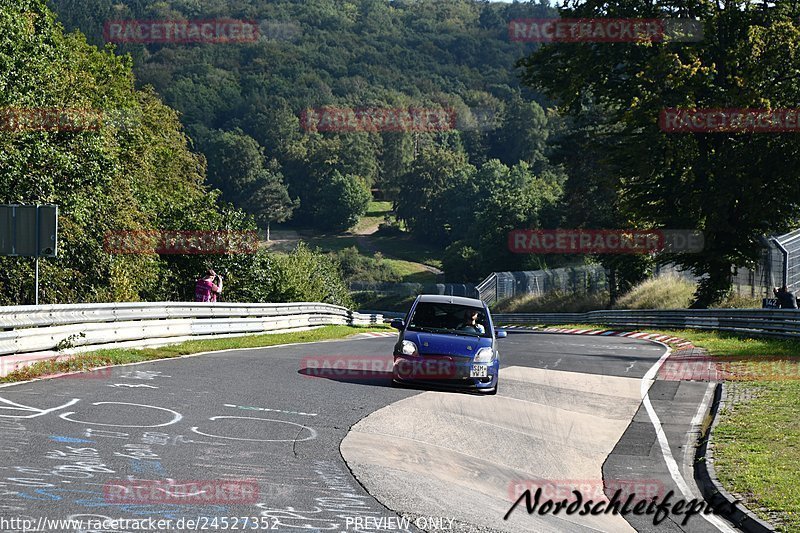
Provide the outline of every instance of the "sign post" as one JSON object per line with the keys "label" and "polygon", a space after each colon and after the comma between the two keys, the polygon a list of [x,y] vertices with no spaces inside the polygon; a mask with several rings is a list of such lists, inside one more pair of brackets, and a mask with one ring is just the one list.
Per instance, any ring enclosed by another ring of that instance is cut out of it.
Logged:
{"label": "sign post", "polygon": [[0,255],[20,257],[34,257],[35,265],[35,305],[39,303],[39,257],[57,257],[58,206],[49,204],[45,205],[24,205],[10,204],[0,206]]}

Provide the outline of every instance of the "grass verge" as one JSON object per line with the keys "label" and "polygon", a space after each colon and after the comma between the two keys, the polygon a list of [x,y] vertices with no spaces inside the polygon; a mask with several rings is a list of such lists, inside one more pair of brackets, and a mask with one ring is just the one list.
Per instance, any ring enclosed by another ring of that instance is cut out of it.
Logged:
{"label": "grass verge", "polygon": [[425,269],[422,264],[404,260],[383,257],[384,259],[401,278],[401,283],[428,283],[432,284],[437,283],[437,275]]}
{"label": "grass verge", "polygon": [[384,222],[385,218],[388,216],[392,219],[392,202],[388,201],[381,201],[371,200],[366,213],[351,230],[354,234],[366,234],[371,233],[377,230],[380,224]]}
{"label": "grass verge", "polygon": [[[719,422],[714,431],[713,442],[716,472],[722,484],[754,512],[774,525],[779,531],[792,532],[800,531],[800,425],[797,420],[800,415],[800,380],[735,382],[728,389],[728,402],[719,415]],[[800,368],[795,368],[796,375]]]}
{"label": "grass verge", "polygon": [[673,309],[688,308],[692,301],[695,290],[695,284],[673,275],[665,275],[646,280],[640,283],[618,299],[615,308],[620,309]]}
{"label": "grass verge", "polygon": [[79,354],[65,360],[48,359],[16,370],[0,378],[0,383],[7,383],[25,381],[50,375],[89,370],[93,368],[147,361],[173,358],[196,353],[223,350],[273,346],[281,344],[300,343],[343,338],[349,335],[363,332],[390,329],[388,325],[376,325],[367,327],[345,326],[336,325],[301,331],[214,339],[191,340],[178,344],[153,348],[137,349],[133,348],[115,349],[107,349]]}
{"label": "grass verge", "polygon": [[443,248],[430,244],[422,243],[413,239],[408,235],[394,236],[396,235],[385,235],[380,232],[370,236],[371,241],[377,250],[381,252],[386,256],[394,257],[411,262],[420,263],[440,269],[442,268],[442,263],[441,258],[444,252]]}
{"label": "grass verge", "polygon": [[[735,363],[744,375],[768,375],[771,379],[728,381],[728,403],[718,414],[719,420],[713,435],[714,461],[716,472],[722,484],[752,511],[775,526],[781,532],[800,532],[800,414],[800,341],[742,337],[729,333],[691,330],[655,330],[649,328],[645,331],[684,338],[713,355],[728,358],[746,358],[746,361]],[[773,372],[764,372],[774,358],[780,359],[780,377]],[[596,325],[560,325],[555,327],[606,329],[614,329]],[[758,363],[760,359],[771,361]]]}

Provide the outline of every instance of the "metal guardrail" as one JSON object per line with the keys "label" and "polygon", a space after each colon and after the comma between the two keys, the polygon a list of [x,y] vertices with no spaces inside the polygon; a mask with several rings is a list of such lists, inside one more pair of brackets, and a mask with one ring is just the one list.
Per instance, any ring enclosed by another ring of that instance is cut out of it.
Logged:
{"label": "metal guardrail", "polygon": [[159,303],[123,303],[0,307],[0,356],[56,350],[61,347],[75,348],[107,345],[124,342],[160,339],[167,343],[174,339],[220,335],[247,334],[326,325],[366,325],[382,323],[384,318],[378,314],[360,314],[339,306],[318,303],[255,304],[163,302]]}
{"label": "metal guardrail", "polygon": [[715,309],[693,310],[683,309],[679,310],[613,310],[593,311],[585,313],[536,313],[492,314],[496,324],[594,324],[615,327],[633,328],[650,327],[677,329],[692,329],[724,331],[750,335],[800,339],[800,310],[746,309]]}

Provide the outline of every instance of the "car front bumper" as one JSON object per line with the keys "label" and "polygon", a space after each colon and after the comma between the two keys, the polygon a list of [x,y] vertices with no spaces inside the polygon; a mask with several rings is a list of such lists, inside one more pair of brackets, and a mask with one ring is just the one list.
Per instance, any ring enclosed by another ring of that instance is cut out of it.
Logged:
{"label": "car front bumper", "polygon": [[[473,363],[471,359],[451,356],[407,356],[394,354],[393,378],[395,382],[426,384],[431,386],[457,389],[492,390],[497,384],[499,369],[499,361],[496,359],[489,363]],[[487,375],[483,377],[471,377],[470,372],[475,365],[487,367]]]}

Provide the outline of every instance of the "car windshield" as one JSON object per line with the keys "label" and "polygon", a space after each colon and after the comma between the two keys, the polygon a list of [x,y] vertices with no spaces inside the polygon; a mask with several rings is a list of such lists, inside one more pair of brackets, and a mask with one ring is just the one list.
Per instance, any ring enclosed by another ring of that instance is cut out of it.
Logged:
{"label": "car windshield", "polygon": [[463,335],[479,337],[492,337],[484,309],[480,307],[444,303],[420,302],[416,307],[414,313],[410,319],[408,329],[412,330]]}

